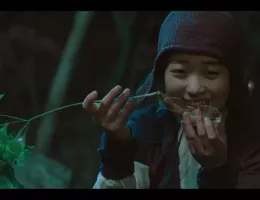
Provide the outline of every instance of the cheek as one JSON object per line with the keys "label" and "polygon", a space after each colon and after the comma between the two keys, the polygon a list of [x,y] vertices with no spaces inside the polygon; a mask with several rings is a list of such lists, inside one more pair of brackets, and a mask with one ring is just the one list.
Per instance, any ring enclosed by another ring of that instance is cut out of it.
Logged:
{"label": "cheek", "polygon": [[175,78],[170,74],[165,74],[165,93],[170,96],[174,96],[179,97],[177,96],[182,96],[183,92],[183,90],[185,87],[185,86],[184,82],[180,80]]}
{"label": "cheek", "polygon": [[219,79],[218,81],[214,81],[210,83],[208,88],[212,94],[213,98],[213,102],[212,102],[216,107],[220,107],[219,108],[224,106],[228,98],[230,89],[229,80],[227,79]]}

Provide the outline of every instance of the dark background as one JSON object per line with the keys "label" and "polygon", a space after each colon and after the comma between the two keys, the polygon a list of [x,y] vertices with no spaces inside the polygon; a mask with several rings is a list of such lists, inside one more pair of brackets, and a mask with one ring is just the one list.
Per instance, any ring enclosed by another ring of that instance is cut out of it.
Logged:
{"label": "dark background", "polygon": [[[33,11],[27,12],[14,12],[0,11],[0,93],[6,93],[0,104],[1,113],[25,118],[29,118],[45,111],[45,106],[48,100],[48,94],[52,86],[52,81],[57,71],[64,48],[70,32],[73,27],[75,11],[42,12]],[[117,12],[117,18],[112,11],[95,11],[89,25],[87,27],[73,70],[69,72],[71,78],[68,85],[59,85],[66,88],[66,95],[60,104],[64,105],[83,101],[86,95],[93,90],[97,90],[101,97],[115,85],[120,84],[135,90],[151,69],[156,52],[157,35],[161,24],[168,12],[164,11],[153,11]],[[100,138],[100,130],[92,124],[91,117],[79,106],[59,112],[57,118],[50,144],[45,152],[49,156],[63,164],[72,172],[70,187],[77,188],[92,188],[99,170],[99,156],[96,151]],[[242,11],[240,12],[232,12],[246,30],[248,41],[248,52],[251,56],[247,68],[256,84],[256,88],[252,97],[257,100],[257,90],[260,60],[259,56],[260,42],[260,12]],[[40,120],[34,120],[27,133],[27,142],[35,145],[40,124]],[[15,130],[21,128],[17,125],[10,127]]]}

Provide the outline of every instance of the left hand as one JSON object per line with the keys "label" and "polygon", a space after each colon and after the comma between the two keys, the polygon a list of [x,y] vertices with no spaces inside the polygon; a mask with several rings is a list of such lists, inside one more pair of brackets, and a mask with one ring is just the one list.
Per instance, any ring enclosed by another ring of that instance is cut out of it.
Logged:
{"label": "left hand", "polygon": [[214,168],[219,167],[225,164],[227,159],[227,141],[226,136],[225,127],[223,123],[214,128],[210,119],[208,118],[203,118],[200,110],[195,110],[196,123],[197,127],[195,129],[192,125],[191,119],[189,113],[184,113],[183,118],[184,124],[183,122],[184,133],[185,133],[190,150],[193,156],[201,165],[203,169]]}

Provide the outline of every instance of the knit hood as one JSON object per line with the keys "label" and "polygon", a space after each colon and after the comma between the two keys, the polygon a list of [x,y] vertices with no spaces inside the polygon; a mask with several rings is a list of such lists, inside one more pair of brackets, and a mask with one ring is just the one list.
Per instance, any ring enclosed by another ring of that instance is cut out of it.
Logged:
{"label": "knit hood", "polygon": [[[244,36],[242,31],[236,21],[229,12],[215,11],[173,11],[175,12],[170,12],[162,24],[160,30],[158,40],[158,49],[153,69],[148,75],[146,79],[137,90],[137,95],[141,95],[149,93],[158,82],[162,75],[165,69],[165,62],[174,52],[183,53],[188,53],[201,54],[214,57],[222,61],[227,67],[229,71],[235,70],[235,68],[243,66],[241,58],[244,58]],[[139,104],[143,102],[145,98],[140,98],[137,103]]]}

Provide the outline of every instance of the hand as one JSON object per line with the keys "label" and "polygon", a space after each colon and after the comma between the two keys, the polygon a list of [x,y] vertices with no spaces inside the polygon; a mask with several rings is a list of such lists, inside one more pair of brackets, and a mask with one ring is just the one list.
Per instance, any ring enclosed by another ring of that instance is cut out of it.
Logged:
{"label": "hand", "polygon": [[193,127],[189,113],[185,113],[183,117],[184,121],[184,130],[188,143],[191,152],[194,158],[201,164],[202,168],[215,168],[225,164],[227,157],[227,142],[226,137],[225,128],[224,124],[219,124],[217,128],[213,128],[212,123],[209,118],[202,118],[201,110],[196,110],[195,112],[196,124],[196,128]]}
{"label": "hand", "polygon": [[[133,106],[132,102],[128,101],[128,97],[130,96],[130,90],[126,88],[123,92],[121,86],[116,86],[101,100],[100,104],[93,103],[98,98],[98,93],[95,91],[91,92],[86,98],[83,103],[83,108],[92,114],[95,122],[99,123],[104,130],[114,135],[120,139],[124,139],[129,138],[130,134],[129,129],[125,125],[128,118],[131,110]],[[120,98],[116,101],[113,100],[121,93],[123,93],[118,97]],[[123,105],[125,107],[122,109]]]}

